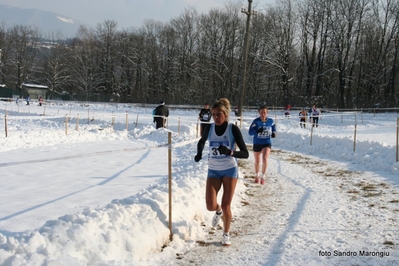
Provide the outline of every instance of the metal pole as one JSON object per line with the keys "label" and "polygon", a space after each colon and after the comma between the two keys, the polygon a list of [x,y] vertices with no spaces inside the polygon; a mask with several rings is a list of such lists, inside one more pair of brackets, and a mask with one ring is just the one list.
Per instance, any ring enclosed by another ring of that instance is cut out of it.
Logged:
{"label": "metal pole", "polygon": [[253,0],[248,0],[248,9],[247,11],[243,10],[241,12],[247,15],[246,29],[244,41],[244,57],[242,77],[242,86],[240,92],[240,99],[238,107],[238,114],[240,117],[240,129],[242,125],[242,117],[243,101],[245,88],[246,78],[246,73],[248,54],[248,43],[249,33],[250,23],[251,11],[251,7]]}

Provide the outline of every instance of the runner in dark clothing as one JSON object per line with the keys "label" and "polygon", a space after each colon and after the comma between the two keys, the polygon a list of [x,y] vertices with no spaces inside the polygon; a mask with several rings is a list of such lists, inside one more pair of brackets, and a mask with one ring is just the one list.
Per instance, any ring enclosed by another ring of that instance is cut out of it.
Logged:
{"label": "runner in dark clothing", "polygon": [[166,121],[166,119],[169,115],[169,111],[167,107],[165,105],[165,101],[161,101],[159,106],[155,108],[154,113],[154,120],[153,120],[156,124],[156,129],[163,127],[165,127]]}
{"label": "runner in dark clothing", "polygon": [[211,115],[211,111],[208,103],[205,103],[205,105],[203,109],[202,108],[199,114],[199,118],[201,122],[206,122],[200,124],[200,136],[202,136],[203,131],[206,125],[209,124],[209,120],[210,121],[212,116]]}

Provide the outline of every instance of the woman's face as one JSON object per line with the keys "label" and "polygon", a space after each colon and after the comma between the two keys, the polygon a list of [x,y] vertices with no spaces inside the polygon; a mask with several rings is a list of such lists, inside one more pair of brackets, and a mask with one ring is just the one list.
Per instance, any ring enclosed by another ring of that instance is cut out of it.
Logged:
{"label": "woman's face", "polygon": [[267,116],[268,112],[268,110],[266,109],[262,109],[258,111],[260,112],[259,113],[261,120],[265,120]]}
{"label": "woman's face", "polygon": [[215,123],[215,124],[219,126],[225,122],[227,117],[226,116],[224,112],[219,108],[215,108],[213,109],[212,110],[212,116]]}

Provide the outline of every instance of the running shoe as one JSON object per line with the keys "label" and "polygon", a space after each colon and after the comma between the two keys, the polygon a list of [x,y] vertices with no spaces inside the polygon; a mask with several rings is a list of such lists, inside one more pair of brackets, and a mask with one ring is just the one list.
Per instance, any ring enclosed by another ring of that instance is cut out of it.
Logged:
{"label": "running shoe", "polygon": [[256,174],[255,179],[255,183],[260,183],[260,178],[259,174]]}
{"label": "running shoe", "polygon": [[216,227],[218,224],[221,218],[222,212],[221,210],[220,212],[216,212],[212,220],[212,227]]}
{"label": "running shoe", "polygon": [[229,234],[223,233],[223,235],[222,242],[221,242],[223,246],[230,246],[231,244],[231,242]]}
{"label": "running shoe", "polygon": [[260,184],[263,185],[265,184],[265,179],[264,178],[260,178]]}

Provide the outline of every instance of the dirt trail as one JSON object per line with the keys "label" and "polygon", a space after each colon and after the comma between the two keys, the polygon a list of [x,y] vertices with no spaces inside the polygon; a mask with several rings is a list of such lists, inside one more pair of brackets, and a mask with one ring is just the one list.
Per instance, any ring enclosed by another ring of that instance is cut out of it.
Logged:
{"label": "dirt trail", "polygon": [[[222,228],[213,229],[205,226],[204,230],[208,231],[206,239],[197,240],[197,247],[183,254],[177,254],[176,260],[170,265],[286,265],[290,264],[303,265],[312,262],[321,265],[348,263],[371,265],[393,265],[398,261],[394,254],[394,246],[399,243],[398,230],[399,213],[398,206],[398,191],[389,184],[379,181],[378,177],[370,173],[355,172],[346,170],[344,165],[274,149],[269,162],[267,183],[263,186],[253,183],[253,160],[240,160],[240,169],[243,174],[240,180],[247,188],[244,199],[240,202],[246,210],[245,214],[233,218],[231,234],[232,243],[231,247],[224,247],[220,244]],[[389,251],[390,255],[383,258],[359,256],[360,250],[384,252]],[[335,250],[357,252],[357,256],[323,256],[324,252],[331,252]]]}

